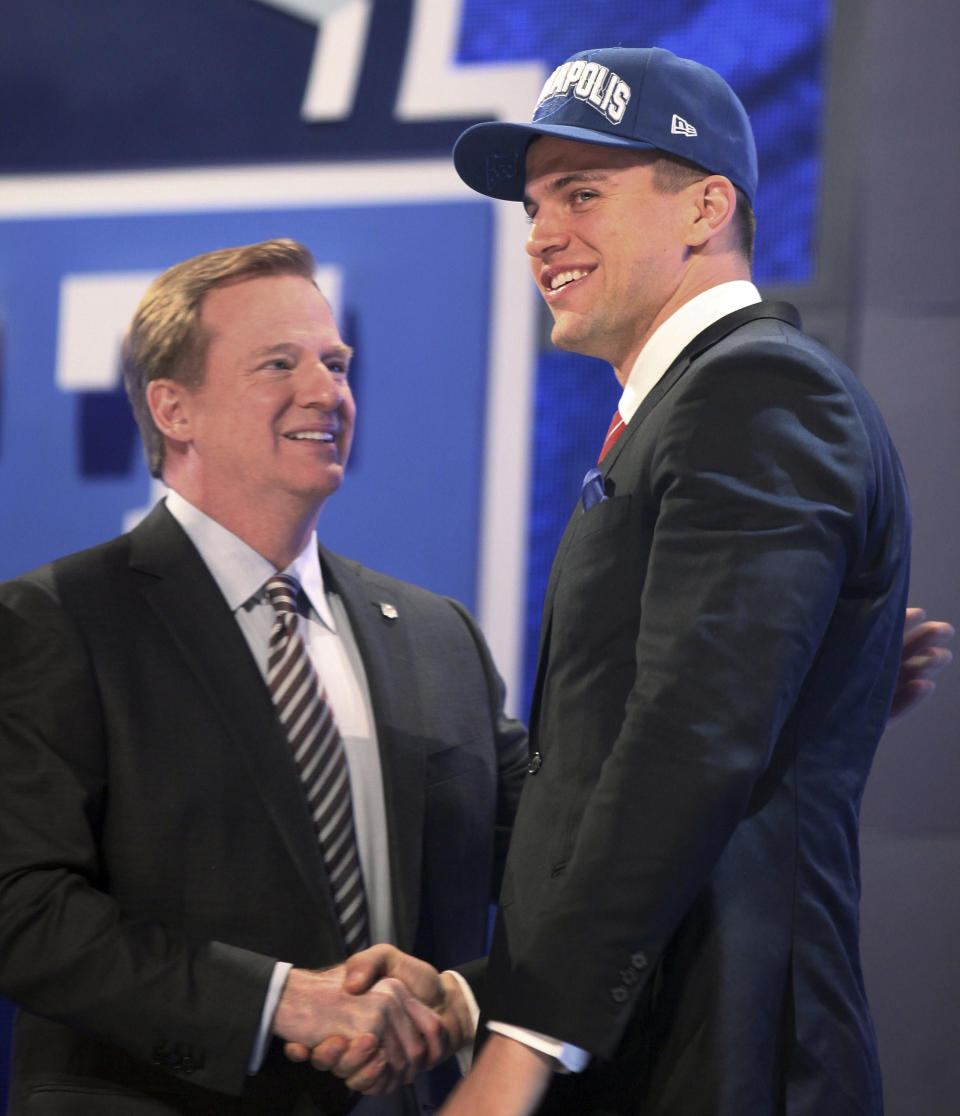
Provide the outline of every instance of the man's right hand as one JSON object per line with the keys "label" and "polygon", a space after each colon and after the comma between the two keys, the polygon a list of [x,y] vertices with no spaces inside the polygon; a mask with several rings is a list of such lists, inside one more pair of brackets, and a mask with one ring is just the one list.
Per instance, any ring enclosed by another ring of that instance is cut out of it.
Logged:
{"label": "man's right hand", "polygon": [[[457,979],[451,973],[438,973],[432,966],[388,945],[377,945],[355,955],[335,971],[343,973],[343,989],[350,995],[362,997],[386,982],[399,981],[417,1001],[429,1008],[431,1018],[439,1020],[443,1030],[442,1050],[432,1043],[420,1068],[429,1068],[473,1038],[473,1021]],[[350,1088],[369,1094],[387,1093],[401,1082],[386,1050],[371,1033],[352,1038],[344,1033],[313,1044],[287,1042],[285,1049],[288,1057],[295,1061],[309,1060],[316,1069],[329,1071],[344,1079]],[[412,1080],[408,1074],[403,1080]]]}
{"label": "man's right hand", "polygon": [[[351,1049],[353,1060],[360,1062],[360,1051],[367,1051],[366,1063],[373,1058],[378,1066],[376,1075],[370,1068],[362,1076],[381,1087],[376,1091],[387,1092],[405,1082],[410,1083],[423,1067],[437,1064],[448,1052],[446,1025],[401,980],[387,974],[387,966],[363,963],[351,981],[345,964],[323,971],[291,969],[274,1017],[272,1032],[285,1041],[292,1060],[303,1060],[312,1049]],[[334,1045],[322,1047],[326,1039]],[[316,1062],[317,1068],[329,1068]]]}

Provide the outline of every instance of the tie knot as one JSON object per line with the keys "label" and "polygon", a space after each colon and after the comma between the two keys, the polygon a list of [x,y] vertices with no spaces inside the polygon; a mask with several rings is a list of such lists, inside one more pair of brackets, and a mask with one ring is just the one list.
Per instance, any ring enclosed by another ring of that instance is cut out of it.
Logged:
{"label": "tie knot", "polygon": [[298,614],[298,602],[301,586],[296,578],[287,574],[279,574],[270,578],[265,587],[267,595],[274,609],[280,614]]}

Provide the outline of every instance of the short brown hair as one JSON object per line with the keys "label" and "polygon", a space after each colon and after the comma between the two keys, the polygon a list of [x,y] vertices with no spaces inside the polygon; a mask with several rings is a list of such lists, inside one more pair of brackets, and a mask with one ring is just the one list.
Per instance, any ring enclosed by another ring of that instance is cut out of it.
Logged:
{"label": "short brown hair", "polygon": [[[707,177],[710,172],[696,164],[681,157],[657,150],[654,165],[654,187],[664,193],[677,193],[692,183]],[[737,204],[734,219],[733,229],[736,239],[736,246],[748,264],[752,268],[756,222],[750,201],[742,190],[735,186]]]}
{"label": "short brown hair", "polygon": [[274,239],[255,244],[222,249],[196,256],[167,269],[151,285],[138,306],[124,338],[122,350],[122,370],[126,390],[139,428],[150,473],[160,478],[164,461],[164,441],[152,418],[146,396],[147,385],[154,379],[166,378],[194,388],[203,382],[208,336],[201,326],[200,316],[203,299],[214,288],[254,277],[289,274],[312,280],[316,265],[310,250],[292,239]]}

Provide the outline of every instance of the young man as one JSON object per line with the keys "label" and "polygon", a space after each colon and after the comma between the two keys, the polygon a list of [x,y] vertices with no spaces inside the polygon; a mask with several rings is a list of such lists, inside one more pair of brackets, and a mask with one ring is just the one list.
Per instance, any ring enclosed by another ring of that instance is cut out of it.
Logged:
{"label": "young man", "polygon": [[[132,533],[0,585],[0,989],[18,1006],[10,1113],[341,1113],[357,1103],[339,1080],[287,1061],[273,1038],[314,1043],[329,1034],[375,1033],[398,1081],[440,1056],[445,1022],[423,1008],[394,980],[359,998],[345,995],[337,962],[368,941],[391,941],[446,967],[484,951],[488,910],[526,764],[525,731],[502,713],[502,687],[477,627],[458,604],[369,570],[317,546],[319,511],[342,482],[355,417],[348,377],[349,352],[313,279],[314,259],[293,241],[272,241],[203,255],[164,272],[142,301],[125,340],[125,377],[152,470],[172,491]],[[397,1096],[363,1111],[410,1112],[411,1097]]]}
{"label": "young man", "polygon": [[596,470],[559,546],[545,599],[541,653],[530,725],[533,758],[513,836],[482,1004],[493,1033],[445,1111],[460,1114],[544,1112],[703,1116],[880,1114],[882,1107],[877,1057],[858,955],[858,807],[897,679],[909,568],[909,507],[899,463],[880,415],[860,383],[835,357],[804,335],[792,307],[762,302],[750,279],[756,156],[749,120],[734,93],[715,72],[663,50],[614,48],[576,54],[550,75],[531,124],[483,124],[461,135],[453,157],[464,181],[489,196],[523,201],[531,223],[527,247],[535,280],[553,315],[556,345],[610,361],[624,391]]}

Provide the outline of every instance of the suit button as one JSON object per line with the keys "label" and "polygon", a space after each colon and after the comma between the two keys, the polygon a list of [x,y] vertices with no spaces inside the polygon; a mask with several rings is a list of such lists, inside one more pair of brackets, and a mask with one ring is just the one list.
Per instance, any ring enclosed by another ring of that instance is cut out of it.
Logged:
{"label": "suit button", "polygon": [[647,967],[648,963],[646,956],[643,952],[636,952],[631,957],[631,963],[636,970],[640,971]]}
{"label": "suit button", "polygon": [[539,751],[535,751],[530,757],[527,770],[527,774],[534,775],[539,771],[542,764],[542,757]]}
{"label": "suit button", "polygon": [[629,995],[628,990],[620,985],[611,990],[611,996],[614,1001],[618,1003],[622,1003],[626,1001]]}

